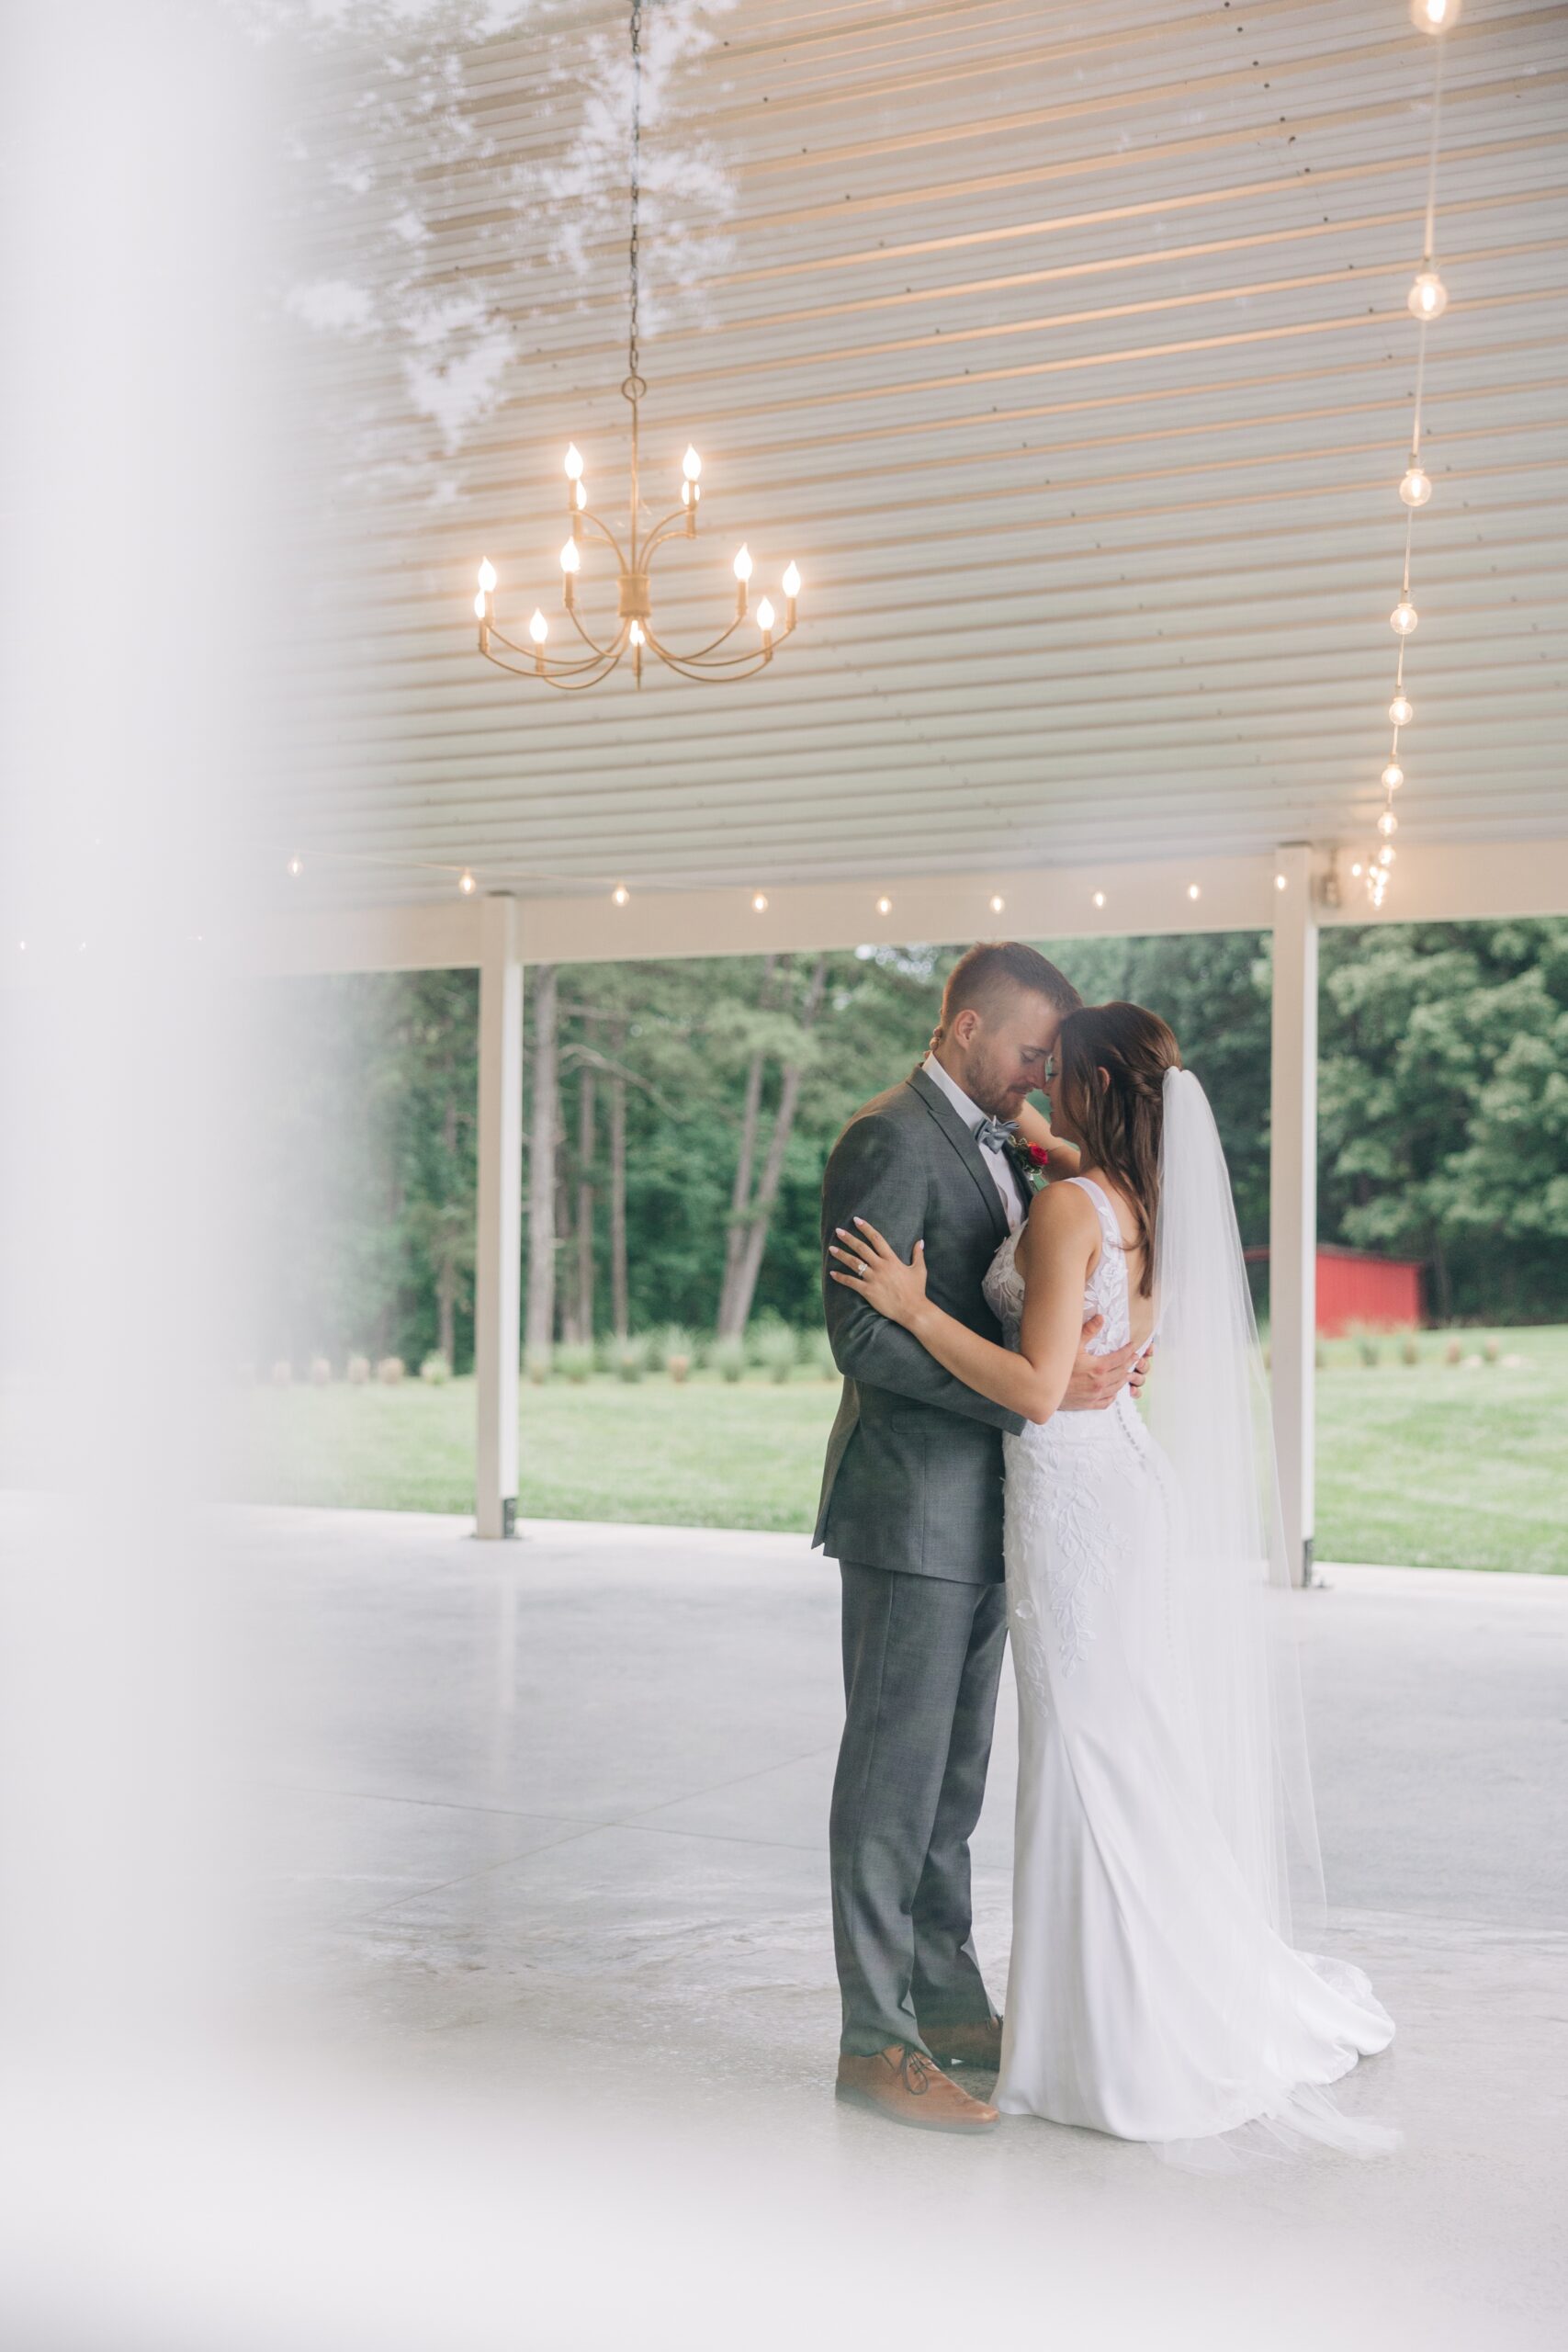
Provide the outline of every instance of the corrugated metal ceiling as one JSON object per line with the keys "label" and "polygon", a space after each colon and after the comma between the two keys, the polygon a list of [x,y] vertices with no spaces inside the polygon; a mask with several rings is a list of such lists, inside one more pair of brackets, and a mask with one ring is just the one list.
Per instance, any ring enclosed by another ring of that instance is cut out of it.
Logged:
{"label": "corrugated metal ceiling", "polygon": [[[734,592],[728,560],[744,536],[768,587],[792,555],[806,575],[801,629],[761,680],[724,688],[619,675],[576,704],[496,675],[477,659],[469,607],[476,560],[488,552],[517,633],[536,601],[555,609],[568,437],[585,451],[597,504],[624,499],[625,243],[615,104],[625,12],[593,4],[539,13],[432,73],[440,103],[408,100],[409,63],[389,49],[316,61],[306,145],[332,166],[300,266],[312,282],[361,289],[354,334],[300,336],[316,433],[301,441],[302,491],[353,556],[323,567],[287,697],[287,743],[261,860],[305,859],[299,892],[355,903],[444,896],[464,865],[487,888],[694,887],[1270,849],[1280,840],[1362,838],[1379,807],[1404,519],[1394,491],[1407,441],[1417,336],[1404,297],[1421,250],[1434,53],[1396,0],[1088,8],[997,0],[751,0],[705,11],[667,0],[663,80],[645,138],[649,201],[645,474],[673,501],[687,438],[704,452],[703,537],[673,551],[659,616],[666,636],[705,636]],[[1568,311],[1568,8],[1472,0],[1446,48],[1438,245],[1452,304],[1428,338],[1426,448],[1437,494],[1417,518],[1404,839],[1520,838],[1563,831],[1568,486],[1562,357]]]}

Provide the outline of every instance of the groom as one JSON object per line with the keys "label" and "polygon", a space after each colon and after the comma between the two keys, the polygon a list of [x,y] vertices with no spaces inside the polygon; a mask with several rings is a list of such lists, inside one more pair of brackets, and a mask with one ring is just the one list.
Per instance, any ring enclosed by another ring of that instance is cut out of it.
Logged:
{"label": "groom", "polygon": [[[998,2066],[1001,2034],[973,1951],[968,1842],[981,1810],[1005,1634],[1001,1432],[1024,1423],[956,1381],[905,1329],[824,1276],[825,1317],[844,1391],[829,1442],[815,1542],[840,1563],[846,1719],[831,1803],[830,1859],[835,1948],[844,2012],[837,2095],[908,2124],[958,2132],[989,2130],[998,2117],[935,2063]],[[1059,970],[1027,944],[977,944],[952,970],[931,1053],[908,1079],[860,1109],[833,1148],[823,1182],[823,1246],[862,1215],[907,1259],[923,1238],[931,1296],[977,1333],[1002,1339],[980,1287],[997,1248],[1028,1207],[998,1129],[1044,1081],[1061,1019],[1082,1001]],[[1101,1410],[1135,1373],[1132,1348],[1092,1358],[1081,1348],[1061,1409]]]}

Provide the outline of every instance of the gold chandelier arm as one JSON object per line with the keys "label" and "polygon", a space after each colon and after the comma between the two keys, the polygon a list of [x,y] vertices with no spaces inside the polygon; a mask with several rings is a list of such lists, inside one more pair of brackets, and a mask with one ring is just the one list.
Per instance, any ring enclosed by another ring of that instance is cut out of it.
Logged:
{"label": "gold chandelier arm", "polygon": [[694,666],[690,658],[673,654],[655,643],[652,648],[664,665],[688,680],[698,683],[733,683],[755,674],[769,663],[772,650],[732,658],[725,663]]}
{"label": "gold chandelier arm", "polygon": [[601,646],[583,625],[575,604],[569,610],[569,616],[581,639],[599,654],[604,655],[623,650],[627,634],[626,625],[623,623],[617,636],[606,645]]}
{"label": "gold chandelier arm", "polygon": [[590,510],[583,510],[580,517],[582,522],[592,526],[615,556],[618,567],[624,571],[631,569],[615,535],[600,517]]}
{"label": "gold chandelier arm", "polygon": [[[606,658],[623,650],[625,632],[606,645],[602,645],[588,633],[573,610],[570,616],[584,642],[592,649],[592,659]],[[532,645],[523,646],[510,639],[491,622],[488,633],[525,662],[533,664],[536,650]],[[545,662],[561,666],[560,656],[545,654]],[[575,666],[585,667],[589,664],[585,662]]]}
{"label": "gold chandelier arm", "polygon": [[618,665],[621,655],[618,651],[590,675],[575,678],[552,676],[547,671],[539,673],[543,683],[557,691],[567,693],[583,692],[594,686]]}
{"label": "gold chandelier arm", "polygon": [[518,655],[521,666],[499,660],[493,652],[487,650],[484,657],[511,674],[542,677],[551,684],[559,679],[570,679],[592,671],[606,672],[616,664],[625,652],[625,639],[619,639],[607,648],[599,648],[588,658],[570,662],[547,654],[540,660],[531,651],[510,646],[507,650]]}
{"label": "gold chandelier arm", "polygon": [[[725,644],[748,616],[738,615],[724,632],[706,645],[690,653],[680,655],[679,659],[688,662],[704,662],[716,652],[719,647]],[[649,641],[660,654],[661,658],[670,659],[669,651],[649,633]],[[742,655],[732,659],[745,659],[750,657]]]}
{"label": "gold chandelier arm", "polygon": [[676,510],[654,526],[643,542],[641,569],[646,570],[653,554],[660,546],[671,537],[685,536],[686,508]]}

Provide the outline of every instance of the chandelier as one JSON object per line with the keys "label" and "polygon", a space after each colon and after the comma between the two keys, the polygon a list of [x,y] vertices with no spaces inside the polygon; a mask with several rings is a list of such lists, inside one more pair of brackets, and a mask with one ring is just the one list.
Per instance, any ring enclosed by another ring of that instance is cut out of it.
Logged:
{"label": "chandelier", "polygon": [[[527,623],[528,647],[509,639],[495,621],[493,597],[499,576],[488,558],[480,563],[474,605],[479,654],[512,675],[536,677],[563,692],[581,692],[608,676],[629,652],[636,684],[641,685],[645,653],[685,678],[713,682],[753,676],[771,662],[776,642],[795,630],[800,575],[793,560],[783,573],[784,624],[767,595],[751,611],[748,588],[755,567],[744,543],[732,560],[737,590],[734,617],[720,634],[694,650],[679,650],[663,642],[653,624],[649,564],[660,548],[673,537],[695,537],[701,493],[701,459],[690,445],[684,453],[679,506],[656,524],[643,527],[639,469],[639,404],[648,388],[639,368],[639,291],[641,35],[642,0],[632,0],[630,12],[631,98],[628,370],[620,390],[630,407],[630,499],[625,543],[589,505],[583,458],[573,443],[565,457],[570,532],[560,550],[564,615],[575,635],[562,653],[547,650],[550,626],[538,607]],[[584,623],[575,592],[588,537],[609,548],[617,569],[618,626],[603,642]],[[758,637],[731,642],[750,619]]]}

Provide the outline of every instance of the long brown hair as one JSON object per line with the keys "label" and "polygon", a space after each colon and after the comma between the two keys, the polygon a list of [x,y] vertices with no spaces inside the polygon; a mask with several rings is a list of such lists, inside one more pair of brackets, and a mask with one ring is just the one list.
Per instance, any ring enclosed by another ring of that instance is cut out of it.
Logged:
{"label": "long brown hair", "polygon": [[1166,1070],[1182,1066],[1178,1041],[1167,1023],[1145,1008],[1122,1001],[1074,1011],[1063,1021],[1056,1046],[1057,1086],[1066,1113],[1083,1142],[1086,1164],[1101,1167],[1115,1179],[1134,1211],[1145,1258],[1138,1295],[1152,1296]]}

